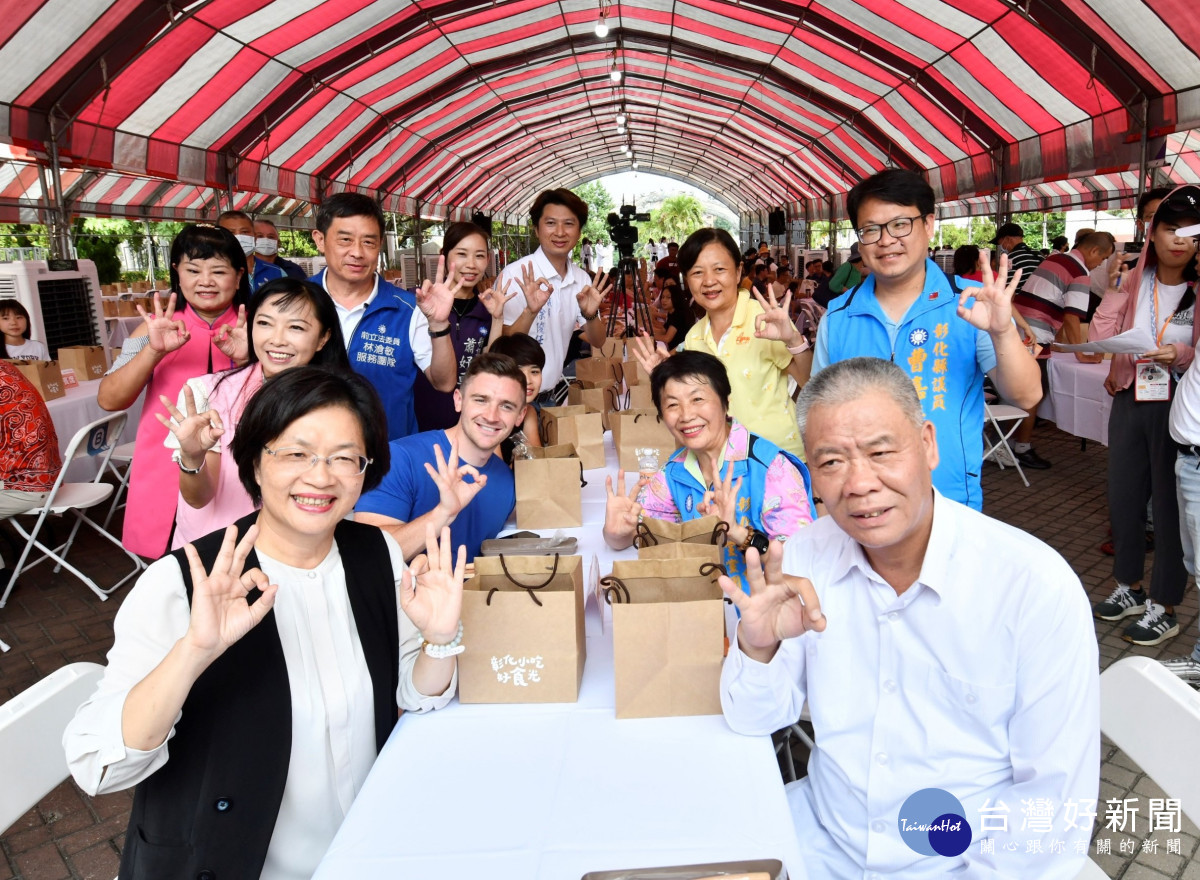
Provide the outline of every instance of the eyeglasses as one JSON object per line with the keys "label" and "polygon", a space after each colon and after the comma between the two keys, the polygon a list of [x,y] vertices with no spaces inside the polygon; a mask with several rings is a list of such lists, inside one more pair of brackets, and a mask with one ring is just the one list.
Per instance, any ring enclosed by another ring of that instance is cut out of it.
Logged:
{"label": "eyeglasses", "polygon": [[301,448],[292,447],[273,449],[264,445],[263,449],[274,458],[279,468],[297,474],[306,472],[316,466],[318,462],[324,462],[331,473],[335,476],[343,478],[355,477],[364,474],[366,467],[374,461],[364,456],[341,453],[326,457],[319,456]]}
{"label": "eyeglasses", "polygon": [[873,244],[881,239],[884,228],[890,236],[897,239],[907,237],[911,232],[915,221],[921,219],[921,214],[913,217],[903,217],[895,218],[885,224],[871,224],[857,229],[856,233],[861,244]]}

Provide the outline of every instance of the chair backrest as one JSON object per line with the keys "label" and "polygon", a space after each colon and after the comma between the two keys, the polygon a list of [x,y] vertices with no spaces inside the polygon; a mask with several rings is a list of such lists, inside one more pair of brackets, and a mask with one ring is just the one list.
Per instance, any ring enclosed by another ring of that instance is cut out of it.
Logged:
{"label": "chair backrest", "polygon": [[62,743],[64,731],[80,705],[91,696],[104,670],[102,666],[94,663],[78,662],[62,667],[0,706],[0,806],[0,834],[69,775]]}
{"label": "chair backrest", "polygon": [[1172,798],[1180,799],[1182,810],[1194,822],[1200,822],[1200,763],[1190,758],[1200,740],[1200,695],[1156,661],[1147,657],[1129,657],[1112,664],[1101,676],[1101,730],[1149,775]]}
{"label": "chair backrest", "polygon": [[106,471],[110,459],[121,438],[128,416],[127,411],[118,411],[96,420],[80,428],[71,439],[63,459],[63,469],[59,477],[60,483],[64,480],[68,465],[77,458],[87,456],[100,457],[94,482],[100,482]]}

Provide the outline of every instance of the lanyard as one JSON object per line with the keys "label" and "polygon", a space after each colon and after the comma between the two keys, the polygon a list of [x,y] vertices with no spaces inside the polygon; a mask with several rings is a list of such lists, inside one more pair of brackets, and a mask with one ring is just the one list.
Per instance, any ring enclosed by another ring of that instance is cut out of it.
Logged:
{"label": "lanyard", "polygon": [[1158,327],[1157,320],[1157,316],[1159,307],[1158,298],[1158,284],[1157,275],[1155,275],[1153,285],[1153,295],[1151,306],[1152,327],[1157,334],[1156,337],[1158,347],[1161,348],[1166,326],[1178,312],[1173,312],[1165,319],[1161,328]]}

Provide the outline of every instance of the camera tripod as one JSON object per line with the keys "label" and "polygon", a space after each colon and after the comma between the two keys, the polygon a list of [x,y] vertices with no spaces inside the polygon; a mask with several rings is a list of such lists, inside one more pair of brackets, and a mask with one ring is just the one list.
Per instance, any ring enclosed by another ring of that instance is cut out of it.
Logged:
{"label": "camera tripod", "polygon": [[[637,264],[631,255],[621,254],[617,265],[618,273],[609,301],[612,305],[608,319],[606,336],[611,337],[615,335],[619,303],[626,319],[624,336],[637,336],[642,329],[653,338],[654,330],[649,309],[642,286]],[[627,274],[631,281],[627,290]]]}

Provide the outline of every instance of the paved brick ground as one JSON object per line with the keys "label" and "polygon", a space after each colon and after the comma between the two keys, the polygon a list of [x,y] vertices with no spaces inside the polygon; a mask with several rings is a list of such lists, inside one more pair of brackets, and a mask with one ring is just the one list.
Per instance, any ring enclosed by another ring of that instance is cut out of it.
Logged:
{"label": "paved brick ground", "polygon": [[[1037,450],[1055,463],[1051,470],[1029,472],[1031,486],[1026,490],[1013,470],[1001,472],[988,464],[984,478],[986,513],[1029,530],[1059,550],[1071,563],[1095,602],[1110,590],[1111,560],[1097,550],[1107,531],[1105,492],[1107,449],[1095,443],[1081,451],[1078,440],[1047,426],[1039,428],[1035,438]],[[0,637],[14,649],[0,657],[0,703],[65,663],[86,660],[102,662],[112,639],[111,623],[125,590],[103,603],[72,579],[42,566],[23,579],[0,614]],[[0,880],[55,880],[114,877],[130,805],[127,793],[90,799],[68,781],[55,790],[0,837]],[[1141,839],[1103,831],[1097,837],[1110,839],[1114,855],[1099,858],[1111,878],[1200,880],[1200,831],[1185,818],[1179,835],[1158,834],[1158,852],[1141,852]],[[1144,654],[1164,659],[1189,653],[1196,634],[1197,593],[1191,589],[1179,612],[1183,635],[1153,650],[1131,646],[1120,640],[1120,624],[1096,623],[1102,667],[1128,654]],[[1139,797],[1144,811],[1148,798],[1164,795],[1127,757],[1106,741],[1103,750],[1101,798]],[[122,557],[86,535],[71,557],[106,584],[117,580]],[[1180,854],[1166,853],[1168,836],[1180,840]],[[1119,852],[1121,841],[1127,839],[1126,847],[1137,854]]]}

